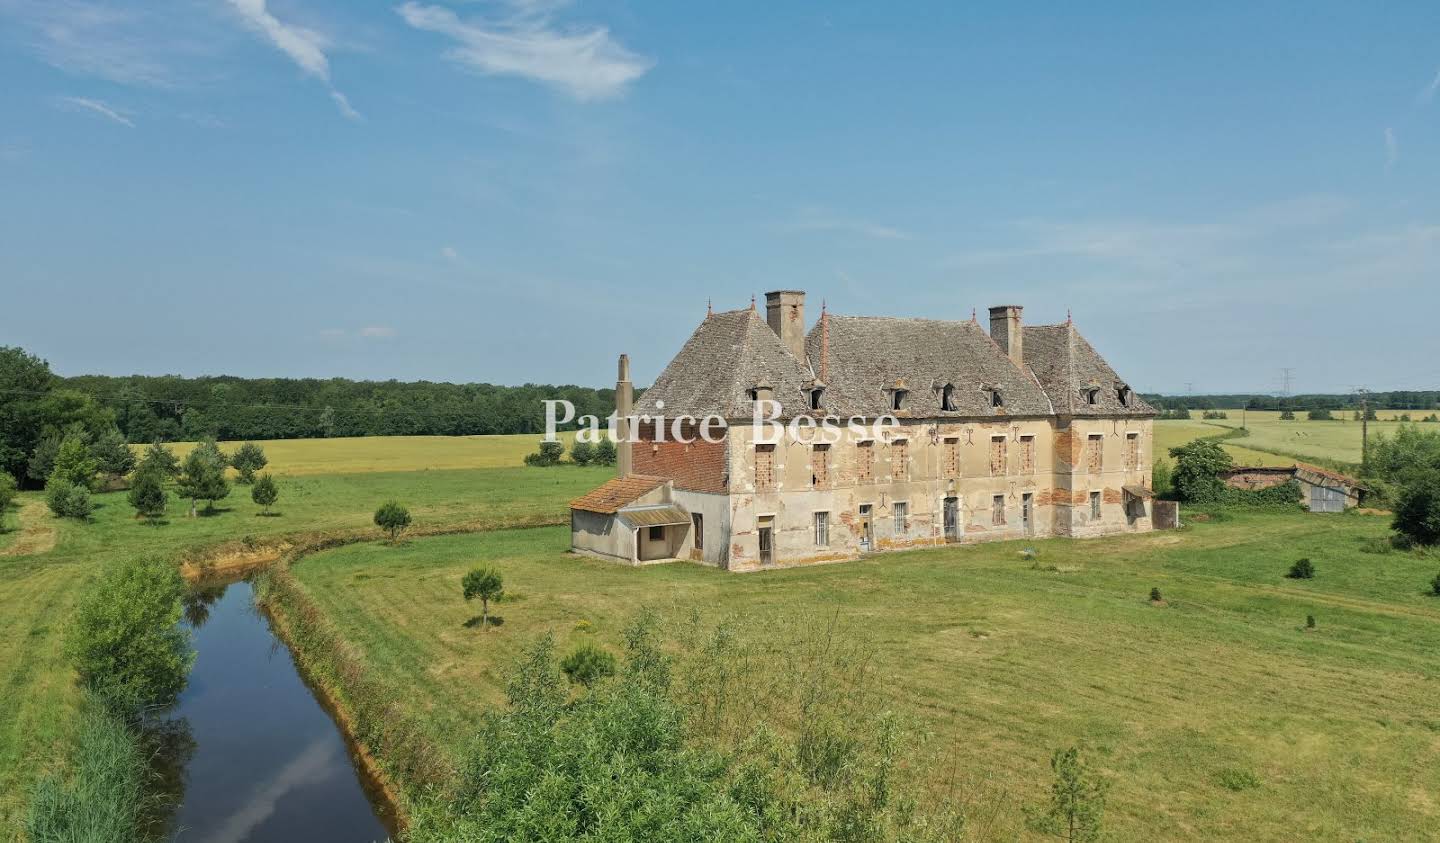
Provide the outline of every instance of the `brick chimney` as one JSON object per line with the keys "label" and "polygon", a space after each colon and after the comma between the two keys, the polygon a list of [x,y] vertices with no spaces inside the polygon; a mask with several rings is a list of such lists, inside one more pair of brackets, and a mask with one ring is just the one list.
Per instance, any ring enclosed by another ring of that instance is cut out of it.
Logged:
{"label": "brick chimney", "polygon": [[1021,324],[1022,306],[1002,305],[989,307],[990,321],[990,334],[992,338],[1017,366],[1023,366],[1023,332]]}
{"label": "brick chimney", "polygon": [[630,475],[633,470],[633,454],[632,450],[630,418],[633,412],[633,386],[630,379],[628,354],[621,354],[618,363],[618,375],[615,392],[617,422],[616,426],[617,446],[617,475],[622,478]]}
{"label": "brick chimney", "polygon": [[766,292],[767,323],[797,359],[802,362],[806,359],[805,348],[804,292],[792,290]]}

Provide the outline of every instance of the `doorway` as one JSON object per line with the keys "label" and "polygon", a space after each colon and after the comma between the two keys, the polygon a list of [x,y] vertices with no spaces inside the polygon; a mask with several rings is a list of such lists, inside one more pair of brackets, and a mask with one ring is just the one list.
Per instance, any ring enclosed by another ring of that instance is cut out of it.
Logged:
{"label": "doorway", "polygon": [[773,537],[773,516],[760,516],[758,525],[759,562],[763,565],[770,565],[774,563]]}
{"label": "doorway", "polygon": [[1022,508],[1021,506],[1022,528],[1027,535],[1032,532],[1033,522],[1033,493],[1022,493]]}
{"label": "doorway", "polygon": [[946,542],[957,542],[960,538],[960,529],[959,502],[957,497],[946,497],[943,502],[943,515],[944,535]]}
{"label": "doorway", "polygon": [[862,551],[870,551],[873,547],[873,509],[871,504],[861,504],[859,507],[860,525],[861,523],[860,545]]}

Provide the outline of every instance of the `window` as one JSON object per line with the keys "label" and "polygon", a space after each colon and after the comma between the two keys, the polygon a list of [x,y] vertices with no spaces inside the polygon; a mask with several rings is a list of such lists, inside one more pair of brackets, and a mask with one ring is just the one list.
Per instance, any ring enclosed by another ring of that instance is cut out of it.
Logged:
{"label": "window", "polygon": [[908,440],[898,439],[891,443],[892,473],[892,481],[903,481],[908,479]]}
{"label": "window", "polygon": [[1103,469],[1103,434],[1090,434],[1087,439],[1086,446],[1086,460],[1087,470],[1091,473],[1100,473]]}
{"label": "window", "polygon": [[648,537],[650,541],[655,542],[664,541],[664,526],[650,526],[648,529]]}
{"label": "window", "polygon": [[1022,494],[1022,500],[1021,513],[1022,525],[1027,531],[1032,527],[1033,513],[1033,493],[1026,492]]}
{"label": "window", "polygon": [[699,513],[692,513],[693,546],[695,550],[703,550],[704,544],[703,515]]}
{"label": "window", "polygon": [[991,390],[991,406],[997,408],[1003,407],[1004,403],[1002,394],[998,388]]}
{"label": "window", "polygon": [[817,387],[809,390],[809,408],[813,410],[817,410],[821,409],[824,389]]}
{"label": "window", "polygon": [[1084,390],[1084,397],[1087,404],[1094,405],[1098,403],[1098,399],[1099,387],[1091,387]]}
{"label": "window", "polygon": [[1117,399],[1122,406],[1130,407],[1132,394],[1129,387],[1123,384],[1116,387]]}
{"label": "window", "polygon": [[1126,466],[1127,470],[1134,470],[1138,469],[1140,462],[1139,434],[1134,432],[1126,434]]}
{"label": "window", "polygon": [[857,474],[859,482],[869,482],[873,480],[873,470],[874,456],[873,441],[862,441],[857,443]]}
{"label": "window", "polygon": [[959,445],[959,437],[949,437],[944,440],[944,476],[954,478],[960,476]]}
{"label": "window", "polygon": [[870,549],[873,543],[873,509],[871,504],[859,504],[859,515],[861,522],[861,529],[860,544],[862,548]]}
{"label": "window", "polygon": [[993,496],[992,501],[992,525],[1001,526],[1006,524],[1005,498],[1003,494],[998,494]]}
{"label": "window", "polygon": [[773,516],[760,516],[758,520],[758,548],[761,565],[768,565],[774,563],[773,544],[773,528],[774,520]]}
{"label": "window", "polygon": [[829,513],[825,511],[816,511],[814,515],[815,544],[818,546],[828,546],[828,520]]}
{"label": "window", "polygon": [[1091,491],[1089,495],[1090,511],[1091,519],[1096,520],[1100,520],[1102,513],[1102,499],[1100,491]]}
{"label": "window", "polygon": [[755,446],[755,474],[754,481],[756,490],[770,490],[774,488],[775,482],[774,464],[775,444],[761,444]]}
{"label": "window", "polygon": [[823,488],[828,485],[828,471],[830,448],[829,444],[815,444],[812,449],[812,485],[816,488]]}
{"label": "window", "polygon": [[892,391],[891,400],[891,409],[897,411],[903,408],[905,399],[908,395],[908,390],[897,388]]}
{"label": "window", "polygon": [[1007,439],[1003,436],[995,436],[991,438],[990,461],[990,475],[995,476],[1002,476],[1006,474],[1007,462]]}
{"label": "window", "polygon": [[894,532],[898,535],[903,534],[907,531],[908,511],[908,502],[895,502],[892,506],[894,521]]}
{"label": "window", "polygon": [[944,411],[954,411],[957,409],[954,399],[954,386],[951,384],[945,384],[942,389],[941,400],[941,406]]}
{"label": "window", "polygon": [[1035,471],[1035,437],[1032,435],[1025,435],[1020,437],[1020,470],[1022,474],[1033,474]]}
{"label": "window", "polygon": [[773,399],[773,391],[771,387],[765,384],[760,384],[746,391],[751,401],[768,401]]}

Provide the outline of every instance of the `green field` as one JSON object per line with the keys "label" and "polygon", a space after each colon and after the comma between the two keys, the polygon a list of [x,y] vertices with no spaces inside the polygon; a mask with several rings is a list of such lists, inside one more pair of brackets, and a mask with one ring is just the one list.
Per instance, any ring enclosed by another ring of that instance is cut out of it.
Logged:
{"label": "green field", "polygon": [[[1199,438],[1223,436],[1229,431],[1211,423],[1195,420],[1158,420],[1154,422],[1155,444],[1154,452],[1158,460],[1170,461],[1169,449]],[[1293,459],[1247,448],[1235,443],[1246,439],[1228,439],[1222,443],[1222,447],[1237,465],[1264,466],[1293,464]]]}
{"label": "green field", "polygon": [[[565,503],[611,476],[614,469],[565,466],[548,469],[514,467],[523,454],[534,449],[535,436],[465,439],[469,447],[466,460],[510,467],[353,473],[357,462],[423,468],[440,448],[406,438],[394,456],[390,439],[311,440],[315,452],[306,455],[303,442],[264,443],[282,492],[275,517],[259,517],[245,486],[235,486],[214,515],[188,519],[186,504],[171,497],[167,522],[155,528],[135,520],[122,492],[95,495],[99,506],[90,524],[54,519],[35,493],[21,495],[22,512],[7,514],[7,532],[0,536],[0,687],[4,687],[4,705],[0,707],[0,828],[14,829],[29,786],[41,773],[67,761],[79,700],[72,671],[60,654],[67,618],[86,579],[107,564],[134,555],[153,554],[175,559],[213,547],[328,531],[367,529],[376,506],[392,498],[409,505],[418,530],[456,524],[481,529],[520,523],[559,523],[566,518]],[[327,459],[336,459],[335,474],[306,473]],[[283,461],[288,453],[301,457],[302,472],[295,472]]]}
{"label": "green field", "polygon": [[[1018,803],[1041,797],[1050,749],[1080,741],[1115,782],[1109,824],[1118,839],[1420,839],[1440,821],[1440,711],[1434,706],[1440,673],[1440,602],[1422,593],[1440,563],[1405,556],[1365,554],[1361,545],[1386,534],[1387,521],[1373,516],[1246,515],[1166,533],[1083,542],[1035,542],[1046,571],[1021,558],[1019,542],[910,552],[831,566],[740,575],[684,564],[635,569],[569,556],[563,527],[417,539],[401,547],[355,545],[306,558],[292,570],[374,669],[405,691],[438,744],[460,746],[486,704],[497,700],[502,673],[526,642],[549,630],[562,650],[591,635],[617,650],[622,626],[640,606],[655,606],[671,617],[737,615],[781,635],[795,623],[841,615],[842,629],[875,642],[891,705],[918,715],[936,737],[933,775],[981,783],[981,811],[1001,807],[997,839],[1020,833]],[[460,574],[478,562],[497,564],[520,599],[497,606],[504,625],[484,634],[465,625],[477,610],[460,599]],[[1321,573],[1311,582],[1287,581],[1283,572],[1298,555],[1314,559]],[[1247,771],[1262,783],[1254,790],[1231,792],[1218,781],[1225,770]],[[1170,605],[1158,609],[1147,600],[1150,587],[1160,587]],[[1318,631],[1303,631],[1307,613],[1318,617]]]}
{"label": "green field", "polygon": [[[1300,412],[1295,420],[1282,420],[1278,411],[1248,411],[1243,416],[1239,410],[1227,411],[1229,418],[1211,421],[1207,423],[1235,430],[1244,424],[1250,432],[1245,438],[1229,441],[1301,459],[1324,460],[1358,465],[1362,458],[1362,424],[1352,418],[1352,414],[1337,411],[1333,421],[1310,421]],[[1370,436],[1391,435],[1406,423],[1394,421],[1371,421],[1368,426]],[[1419,419],[1429,413],[1414,411],[1411,418]],[[1427,424],[1422,428],[1440,430],[1440,424]],[[1389,418],[1398,415],[1398,411],[1386,411]],[[1176,422],[1157,422],[1157,426]]]}

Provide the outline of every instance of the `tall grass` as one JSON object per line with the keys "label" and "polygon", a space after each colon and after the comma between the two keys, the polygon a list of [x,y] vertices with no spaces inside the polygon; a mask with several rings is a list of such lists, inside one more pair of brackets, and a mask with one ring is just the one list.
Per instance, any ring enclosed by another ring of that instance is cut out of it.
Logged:
{"label": "tall grass", "polygon": [[24,826],[30,843],[131,843],[154,838],[143,826],[149,802],[146,792],[147,762],[136,736],[122,720],[110,713],[100,701],[92,700],[86,706],[80,725],[76,758],[69,778],[53,775],[41,780],[35,787]]}

